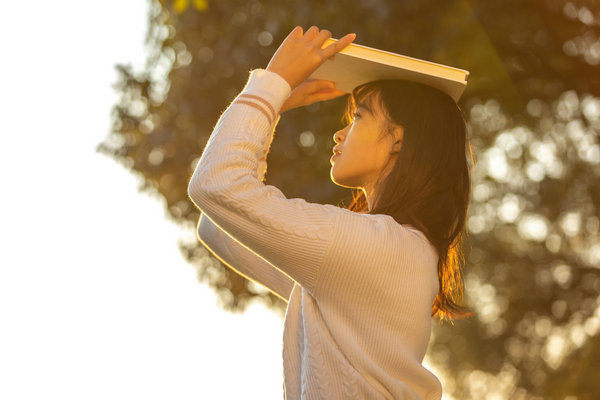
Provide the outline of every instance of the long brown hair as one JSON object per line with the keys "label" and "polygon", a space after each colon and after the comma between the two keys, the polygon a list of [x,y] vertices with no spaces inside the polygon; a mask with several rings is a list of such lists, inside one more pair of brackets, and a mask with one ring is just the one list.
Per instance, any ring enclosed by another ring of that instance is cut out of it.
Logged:
{"label": "long brown hair", "polygon": [[[349,121],[358,104],[372,105],[376,102],[390,127],[402,126],[404,134],[400,151],[389,173],[376,183],[377,198],[369,211],[363,190],[353,193],[353,201],[347,208],[353,211],[391,215],[399,224],[409,224],[422,231],[439,254],[438,267],[439,291],[432,307],[432,314],[441,320],[464,317],[471,314],[462,304],[463,282],[462,270],[464,265],[463,240],[466,234],[465,225],[471,190],[471,181],[467,153],[474,164],[471,147],[466,134],[466,125],[460,109],[454,100],[443,92],[420,83],[400,80],[381,80],[368,83],[355,88],[348,101],[345,118]],[[389,134],[390,128],[381,134]]]}

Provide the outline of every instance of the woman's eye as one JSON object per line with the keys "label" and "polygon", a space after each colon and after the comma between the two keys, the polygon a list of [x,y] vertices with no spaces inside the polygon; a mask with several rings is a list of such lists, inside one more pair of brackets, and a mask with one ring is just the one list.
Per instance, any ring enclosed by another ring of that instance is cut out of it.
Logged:
{"label": "woman's eye", "polygon": [[356,119],[360,118],[360,114],[357,112],[356,111],[353,115],[353,120],[357,120]]}

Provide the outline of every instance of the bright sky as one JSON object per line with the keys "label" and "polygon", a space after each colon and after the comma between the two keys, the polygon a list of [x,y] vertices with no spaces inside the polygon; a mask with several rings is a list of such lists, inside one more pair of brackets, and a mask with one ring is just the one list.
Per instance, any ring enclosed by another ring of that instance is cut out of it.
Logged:
{"label": "bright sky", "polygon": [[232,315],[218,308],[212,290],[197,281],[194,268],[184,262],[176,245],[180,230],[164,218],[164,207],[158,200],[137,192],[139,181],[115,161],[95,152],[96,145],[104,139],[110,127],[110,110],[118,98],[111,86],[116,80],[115,63],[130,63],[141,70],[145,57],[143,42],[147,26],[147,0],[87,2],[74,1],[54,2],[36,0],[5,3],[1,27],[2,53],[0,64],[0,100],[2,151],[0,158],[1,195],[0,220],[0,398],[8,400],[35,399],[171,399],[238,398],[253,399],[282,398],[281,334],[283,325],[279,317],[258,304],[242,315]]}

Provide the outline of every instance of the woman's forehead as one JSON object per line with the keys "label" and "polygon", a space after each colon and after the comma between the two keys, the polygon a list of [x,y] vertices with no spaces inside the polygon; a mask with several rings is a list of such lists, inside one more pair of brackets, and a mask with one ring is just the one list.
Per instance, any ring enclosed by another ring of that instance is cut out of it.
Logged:
{"label": "woman's forehead", "polygon": [[368,112],[374,116],[380,115],[385,116],[386,114],[381,103],[381,97],[379,91],[371,91],[357,99],[355,105],[356,110],[359,108]]}
{"label": "woman's forehead", "polygon": [[372,106],[369,104],[365,102],[361,102],[356,105],[356,109],[360,109],[364,111],[368,112],[372,114]]}
{"label": "woman's forehead", "polygon": [[351,122],[353,118],[352,116],[354,112],[360,108],[362,112],[367,112],[374,117],[381,116],[385,117],[386,113],[382,108],[379,91],[374,88],[368,87],[364,87],[357,90],[349,99],[344,117],[344,121],[347,123]]}

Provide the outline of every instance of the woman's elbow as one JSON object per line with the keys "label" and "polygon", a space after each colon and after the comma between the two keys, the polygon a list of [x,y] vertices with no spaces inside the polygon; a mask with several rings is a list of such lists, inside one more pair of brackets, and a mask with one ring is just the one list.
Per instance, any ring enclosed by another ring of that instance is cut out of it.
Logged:
{"label": "woman's elbow", "polygon": [[188,195],[194,204],[203,212],[207,209],[216,204],[222,204],[225,196],[225,185],[220,185],[216,183],[218,179],[212,178],[207,179],[205,174],[203,174],[201,170],[197,170],[191,178],[188,185]]}
{"label": "woman's elbow", "polygon": [[188,195],[194,203],[201,209],[202,199],[206,197],[207,191],[206,185],[204,185],[200,177],[201,175],[197,169],[190,179],[188,185],[188,190],[187,188]]}

